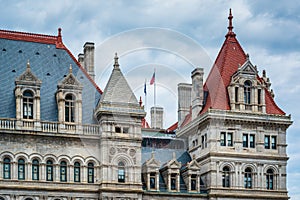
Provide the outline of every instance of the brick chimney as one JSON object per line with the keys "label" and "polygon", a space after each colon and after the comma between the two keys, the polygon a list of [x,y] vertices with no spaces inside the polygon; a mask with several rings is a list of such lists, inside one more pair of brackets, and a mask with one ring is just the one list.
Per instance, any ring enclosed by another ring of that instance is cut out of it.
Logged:
{"label": "brick chimney", "polygon": [[203,74],[204,76],[203,68],[197,68],[193,70],[191,74],[192,82],[192,95],[191,93],[192,101],[192,120],[194,120],[198,115],[202,108],[203,104]]}

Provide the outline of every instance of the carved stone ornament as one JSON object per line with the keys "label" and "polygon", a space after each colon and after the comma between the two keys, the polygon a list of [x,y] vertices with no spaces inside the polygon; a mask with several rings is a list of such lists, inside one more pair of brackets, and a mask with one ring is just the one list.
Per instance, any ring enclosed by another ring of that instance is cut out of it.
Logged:
{"label": "carved stone ornament", "polygon": [[110,152],[111,155],[114,155],[116,153],[116,149],[113,147],[111,147],[109,152]]}

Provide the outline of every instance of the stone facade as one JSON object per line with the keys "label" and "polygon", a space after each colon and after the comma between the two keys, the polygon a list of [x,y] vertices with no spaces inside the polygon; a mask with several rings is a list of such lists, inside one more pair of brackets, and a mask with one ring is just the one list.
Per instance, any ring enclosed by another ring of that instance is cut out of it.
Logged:
{"label": "stone facade", "polygon": [[[0,73],[3,81],[5,95],[0,95],[0,102],[8,108],[0,110],[0,200],[102,200],[179,199],[225,200],[230,199],[275,199],[288,200],[286,181],[287,173],[286,132],[291,123],[291,117],[285,114],[275,103],[270,81],[265,72],[260,78],[257,67],[252,63],[239,44],[232,29],[232,16],[230,12],[228,32],[225,41],[205,83],[203,83],[203,69],[197,67],[192,73],[192,84],[182,83],[178,84],[178,122],[166,130],[162,129],[163,113],[162,108],[157,108],[156,118],[152,128],[146,128],[142,126],[146,114],[142,105],[138,101],[122,73],[117,54],[115,55],[113,69],[104,91],[100,90],[94,82],[94,43],[84,44],[84,53],[79,55],[78,62],[63,44],[60,29],[58,36],[49,36],[6,31],[0,31],[0,64],[5,73]],[[24,50],[34,60],[24,65],[21,54]],[[16,52],[15,59],[9,59],[8,52]]]}

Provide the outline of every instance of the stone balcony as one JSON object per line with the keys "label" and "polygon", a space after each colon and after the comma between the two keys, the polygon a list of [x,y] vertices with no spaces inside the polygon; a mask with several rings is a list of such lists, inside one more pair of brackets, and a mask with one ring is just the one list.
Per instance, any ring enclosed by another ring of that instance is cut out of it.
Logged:
{"label": "stone balcony", "polygon": [[13,131],[22,131],[35,132],[43,134],[56,134],[77,135],[96,136],[100,136],[101,132],[101,129],[99,125],[85,124],[67,123],[51,122],[45,121],[23,120],[0,118],[0,131],[2,132]]}

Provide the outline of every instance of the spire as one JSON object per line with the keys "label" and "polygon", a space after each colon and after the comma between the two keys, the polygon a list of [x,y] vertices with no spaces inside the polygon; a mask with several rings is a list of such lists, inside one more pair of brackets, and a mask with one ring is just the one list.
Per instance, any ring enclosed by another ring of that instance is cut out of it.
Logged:
{"label": "spire", "polygon": [[30,63],[28,58],[27,65],[27,69],[30,70]]}
{"label": "spire", "polygon": [[233,16],[232,15],[231,8],[230,7],[229,12],[228,21],[229,19],[228,33],[227,32],[226,37],[230,36],[233,37],[237,35],[233,32],[233,27],[232,22]]}
{"label": "spire", "polygon": [[117,55],[117,53],[115,53],[114,62],[114,66],[113,64],[114,68],[115,69],[119,69],[119,65],[118,60],[119,59]]}
{"label": "spire", "polygon": [[141,108],[142,106],[142,102],[143,104],[142,99],[142,97],[140,96],[139,104]]}
{"label": "spire", "polygon": [[69,70],[69,74],[72,74],[72,65],[70,64]]}

